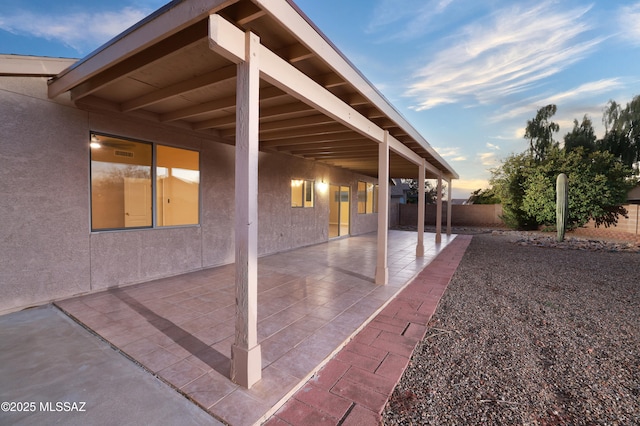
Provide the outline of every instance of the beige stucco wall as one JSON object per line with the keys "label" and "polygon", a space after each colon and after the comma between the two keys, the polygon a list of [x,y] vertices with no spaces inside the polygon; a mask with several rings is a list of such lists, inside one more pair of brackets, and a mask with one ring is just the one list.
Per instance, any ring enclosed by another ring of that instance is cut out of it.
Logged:
{"label": "beige stucco wall", "polygon": [[46,100],[46,80],[42,78],[16,78],[0,77],[0,295],[0,310],[29,305],[35,301],[52,299],[61,294],[72,294],[87,290],[90,279],[90,246],[87,180],[88,173],[87,114],[61,103]]}
{"label": "beige stucco wall", "polygon": [[630,204],[622,206],[627,210],[627,217],[619,216],[618,219],[618,223],[614,226],[607,228],[601,226],[597,228],[594,221],[590,221],[586,226],[588,228],[600,230],[604,231],[609,230],[617,232],[622,232],[636,235],[640,235],[640,204]]}
{"label": "beige stucco wall", "polygon": [[[452,205],[452,225],[455,221],[456,226],[500,226],[504,225],[500,217],[502,214],[502,206],[499,204],[490,204],[488,205]],[[446,219],[446,206],[444,214]]]}
{"label": "beige stucco wall", "polygon": [[[0,313],[83,293],[155,279],[233,262],[234,256],[234,147],[216,142],[190,132],[123,117],[117,114],[77,109],[65,95],[52,101],[46,97],[46,79],[33,77],[0,77],[0,196],[0,292]],[[88,138],[91,131],[199,150],[201,161],[201,221],[199,226],[103,232],[90,232],[89,157]],[[358,180],[376,182],[371,178],[313,162],[277,154],[259,153],[259,254],[264,255],[328,240],[329,193],[322,194],[316,191],[315,208],[290,208],[290,180],[300,178],[350,186],[352,200],[356,200]],[[377,214],[358,215],[356,202],[350,204],[352,235],[376,231]]]}
{"label": "beige stucco wall", "polygon": [[[451,220],[452,226],[503,226],[504,224],[500,218],[502,214],[502,206],[498,204],[493,205],[451,205]],[[417,204],[399,204],[399,225],[410,226],[417,224]],[[425,224],[430,225],[435,225],[436,219],[437,205],[425,205]],[[442,224],[447,224],[447,207],[445,201],[442,207]]]}
{"label": "beige stucco wall", "polygon": [[[502,214],[502,206],[498,204],[494,205],[452,205],[452,226],[485,226],[496,227],[505,226],[500,217]],[[591,220],[585,227],[593,230],[597,236],[598,231],[604,234],[609,231],[626,233],[636,235],[640,235],[640,205],[636,204],[629,204],[623,206],[627,211],[627,217],[618,216],[618,223],[614,226],[607,228],[603,226],[596,228],[595,223]],[[398,224],[402,226],[415,226],[417,223],[417,204],[399,204],[399,219]],[[436,205],[427,205],[425,211],[425,224],[430,225],[435,225],[435,219]],[[442,223],[446,224],[446,216],[447,212],[446,203],[443,206],[443,214]]]}

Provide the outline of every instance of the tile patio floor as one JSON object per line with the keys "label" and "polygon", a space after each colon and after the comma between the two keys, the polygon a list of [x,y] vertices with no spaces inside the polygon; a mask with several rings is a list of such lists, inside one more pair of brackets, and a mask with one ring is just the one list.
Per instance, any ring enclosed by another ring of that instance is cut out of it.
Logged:
{"label": "tile patio floor", "polygon": [[250,425],[267,419],[368,322],[456,237],[443,235],[441,244],[435,244],[435,234],[425,234],[425,258],[415,258],[416,232],[389,231],[389,285],[377,286],[373,283],[376,255],[376,233],[352,237],[260,258],[258,268],[258,337],[261,344],[263,367],[262,380],[248,390],[234,384],[229,380],[230,352],[234,334],[234,265],[229,265],[55,302],[57,306],[218,418],[233,425]]}

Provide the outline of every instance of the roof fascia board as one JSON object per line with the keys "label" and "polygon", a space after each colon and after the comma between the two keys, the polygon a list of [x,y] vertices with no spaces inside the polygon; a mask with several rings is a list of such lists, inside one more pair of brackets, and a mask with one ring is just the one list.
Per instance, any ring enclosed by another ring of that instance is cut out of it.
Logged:
{"label": "roof fascia board", "polygon": [[50,77],[57,74],[74,63],[77,59],[29,56],[4,54],[0,56],[0,76],[29,76]]}
{"label": "roof fascia board", "polygon": [[49,82],[48,95],[52,98],[78,85],[107,68],[116,64],[132,56],[153,44],[172,35],[197,21],[202,19],[212,12],[237,2],[239,0],[176,0],[163,7],[142,21],[127,30],[110,42],[87,56],[62,72]]}
{"label": "roof fascia board", "polygon": [[287,0],[251,0],[264,10],[294,35],[308,48],[324,59],[332,68],[393,120],[397,123],[448,171],[450,175],[457,178],[457,174],[449,164],[434,150],[426,140],[386,99],[327,38],[293,3]]}

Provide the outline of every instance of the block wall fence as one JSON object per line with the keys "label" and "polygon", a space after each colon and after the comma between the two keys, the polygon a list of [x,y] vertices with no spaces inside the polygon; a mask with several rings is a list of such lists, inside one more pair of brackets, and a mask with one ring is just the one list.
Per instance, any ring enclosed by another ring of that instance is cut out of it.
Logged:
{"label": "block wall fence", "polygon": [[[503,227],[505,226],[500,217],[502,214],[502,206],[498,204],[493,205],[452,205],[451,226]],[[618,223],[615,227],[605,228],[604,227],[596,228],[594,222],[589,222],[586,227],[597,232],[600,230],[605,233],[605,230],[625,233],[640,236],[640,204],[630,204],[622,206],[627,210],[628,217],[619,217]],[[417,204],[399,204],[396,211],[391,211],[391,217],[398,216],[396,221],[399,226],[411,226],[417,223]],[[425,211],[425,225],[435,225],[436,217],[436,205],[427,205]],[[444,226],[447,222],[447,207],[445,201],[442,210],[442,223]],[[395,222],[391,220],[392,227]]]}

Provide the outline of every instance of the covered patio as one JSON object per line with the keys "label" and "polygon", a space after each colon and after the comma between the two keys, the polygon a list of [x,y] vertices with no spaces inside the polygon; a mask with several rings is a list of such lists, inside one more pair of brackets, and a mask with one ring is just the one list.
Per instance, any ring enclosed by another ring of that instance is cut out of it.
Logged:
{"label": "covered patio", "polygon": [[230,381],[231,352],[236,326],[235,265],[228,265],[140,284],[58,301],[56,305],[135,361],[218,418],[233,424],[252,424],[271,414],[295,392],[403,289],[456,236],[445,236],[436,244],[436,234],[424,234],[424,257],[416,257],[417,232],[388,231],[388,285],[375,285],[378,237],[375,233],[340,239],[260,258],[258,262],[258,314],[257,319],[258,341],[261,346],[261,379],[250,390]]}
{"label": "covered patio", "polygon": [[[457,173],[290,0],[175,0],[48,81],[48,95],[51,99],[68,95],[75,106],[88,113],[91,134],[97,144],[117,146],[117,136],[128,127],[156,126],[161,140],[169,130],[176,136],[167,143],[190,146],[208,159],[201,160],[203,184],[199,219],[189,227],[171,229],[193,253],[199,250],[191,244],[206,231],[208,240],[200,244],[200,252],[211,249],[216,257],[206,266],[235,263],[202,273],[123,290],[115,290],[78,302],[81,312],[91,303],[127,317],[137,318],[143,323],[111,324],[101,312],[94,320],[105,322],[106,338],[134,353],[154,354],[150,369],[156,372],[175,364],[177,355],[157,346],[167,342],[184,355],[202,361],[207,377],[181,385],[208,409],[220,399],[211,381],[224,377],[224,385],[232,395],[238,388],[225,379],[249,389],[256,383],[274,380],[272,370],[300,380],[353,332],[336,326],[344,322],[357,328],[427,262],[429,248],[441,243],[442,182],[446,181],[451,199],[451,180],[458,178]],[[345,187],[357,192],[358,204],[346,197],[351,236],[378,232],[352,241],[340,241],[291,252],[258,260],[258,256],[329,240],[329,195],[319,190],[317,207],[292,213],[290,222],[279,222],[283,209],[292,210],[286,182],[308,182],[305,201],[314,202],[313,187]],[[414,178],[418,183],[418,231],[410,243],[402,237],[393,248],[388,228],[390,178]],[[126,247],[125,261],[164,241],[157,218],[138,239],[119,229],[92,228],[91,248]],[[427,178],[438,180],[436,233],[430,246],[424,239],[424,183]],[[99,285],[117,286],[103,279],[111,273],[111,249],[92,256],[105,272]],[[159,266],[151,261],[143,266],[129,265],[153,273]],[[150,197],[144,214],[158,210],[158,203]],[[184,256],[187,251],[169,243],[175,257]],[[209,153],[217,145],[226,147],[223,155]],[[160,342],[149,341],[148,333],[153,333]],[[225,240],[228,229],[233,228],[233,237]],[[283,350],[285,340],[294,350]],[[226,214],[218,211],[221,205],[229,209]],[[173,369],[193,368],[191,363]],[[300,232],[285,236],[291,228]],[[211,179],[220,170],[220,180]],[[138,281],[128,277],[122,283]],[[140,331],[145,338],[133,338]]]}

